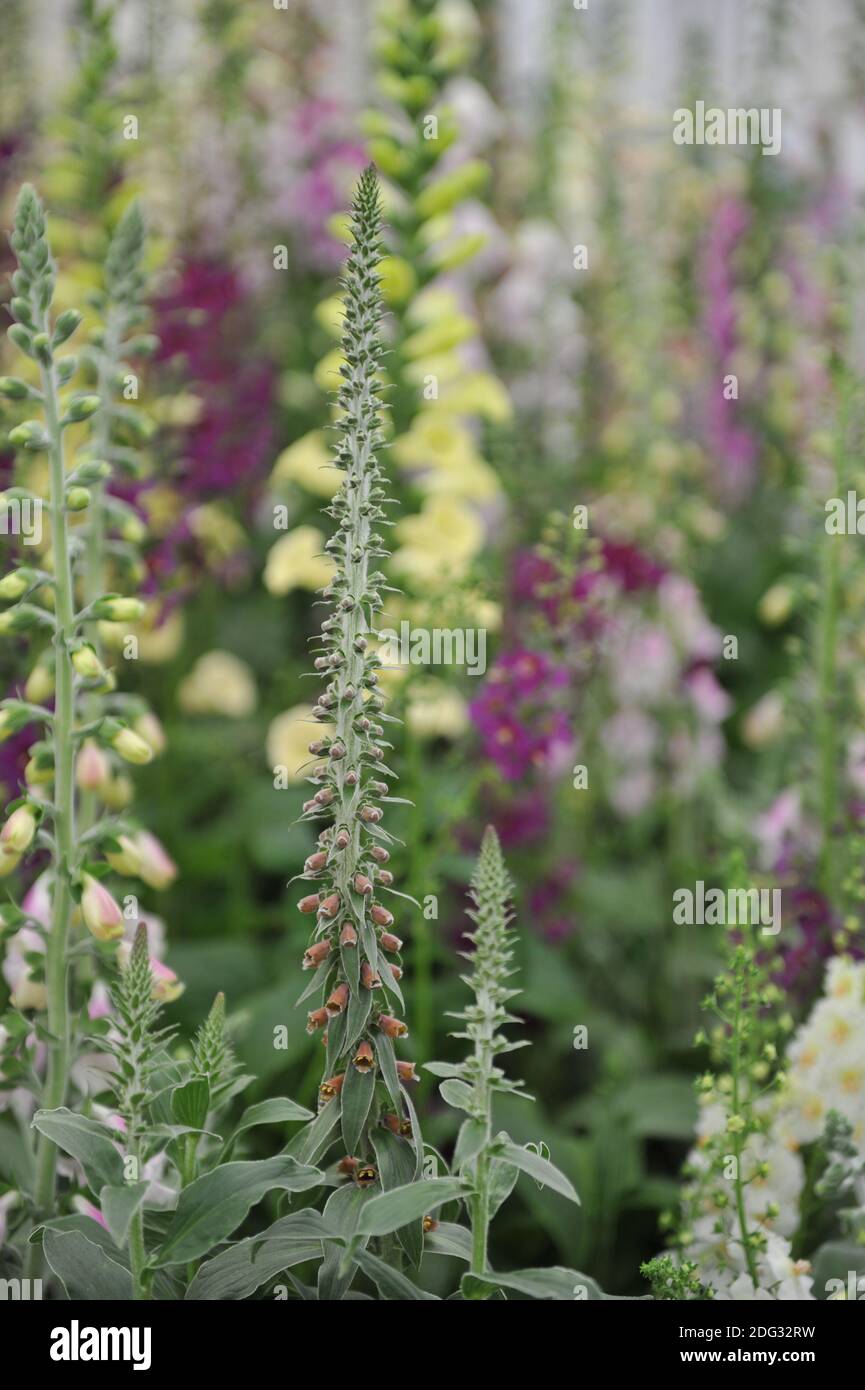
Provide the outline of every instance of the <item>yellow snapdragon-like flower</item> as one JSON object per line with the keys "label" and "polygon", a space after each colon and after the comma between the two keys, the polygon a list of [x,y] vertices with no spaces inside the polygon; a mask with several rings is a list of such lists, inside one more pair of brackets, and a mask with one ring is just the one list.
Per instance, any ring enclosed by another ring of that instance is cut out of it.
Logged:
{"label": "yellow snapdragon-like flower", "polygon": [[341,471],[334,466],[324,431],[313,430],[282,451],[275,463],[271,477],[271,483],[294,482],[315,495],[331,499],[341,483],[342,477]]}
{"label": "yellow snapdragon-like flower", "polygon": [[282,596],[296,588],[316,590],[327,585],[335,572],[335,563],[323,552],[324,538],[322,531],[308,525],[302,525],[280,538],[268,553],[264,575],[264,585],[272,595]]}
{"label": "yellow snapdragon-like flower", "polygon": [[436,677],[429,677],[413,683],[408,692],[405,719],[408,728],[420,738],[435,738],[458,739],[468,727],[468,711],[466,702],[458,691]]}
{"label": "yellow snapdragon-like flower", "polygon": [[441,495],[428,498],[419,514],[402,518],[395,528],[395,536],[400,545],[392,560],[394,570],[420,584],[448,579],[455,580],[463,578],[483,542],[483,528],[475,512],[457,499]]}
{"label": "yellow snapdragon-like flower", "polygon": [[404,468],[425,470],[418,483],[424,490],[483,501],[495,498],[500,491],[497,475],[478,453],[471,434],[457,417],[440,410],[429,409],[421,412],[416,416],[409,431],[393,442],[393,454],[397,462]]}
{"label": "yellow snapdragon-like flower", "polygon": [[227,508],[216,502],[208,502],[197,507],[188,515],[191,532],[203,547],[208,564],[219,564],[242,549],[246,543],[246,533]]}
{"label": "yellow snapdragon-like flower", "polygon": [[304,765],[309,763],[311,758],[308,747],[311,740],[331,732],[332,726],[315,721],[312,717],[312,705],[300,704],[287,710],[274,718],[268,729],[266,744],[266,753],[269,766],[274,770],[284,769],[287,781],[300,784],[308,773]]}
{"label": "yellow snapdragon-like flower", "polygon": [[510,398],[503,384],[491,373],[478,371],[461,374],[446,386],[437,403],[440,408],[458,415],[475,415],[495,423],[504,423],[511,419],[513,410]]}
{"label": "yellow snapdragon-like flower", "polygon": [[230,652],[214,650],[200,657],[190,673],[181,684],[178,697],[181,708],[187,713],[220,715],[231,718],[243,718],[253,713],[257,703],[257,691],[254,676],[248,665]]}

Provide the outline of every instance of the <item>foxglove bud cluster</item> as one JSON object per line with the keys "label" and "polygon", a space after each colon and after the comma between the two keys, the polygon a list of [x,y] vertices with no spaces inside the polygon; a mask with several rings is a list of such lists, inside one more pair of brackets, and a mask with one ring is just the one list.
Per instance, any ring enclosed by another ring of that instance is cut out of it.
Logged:
{"label": "foxglove bud cluster", "polygon": [[304,807],[303,819],[328,822],[318,836],[318,849],[307,859],[303,877],[316,880],[318,891],[300,900],[300,912],[317,915],[316,926],[302,964],[317,971],[307,995],[321,988],[323,1006],[309,1012],[308,1029],[325,1029],[327,1059],[320,1103],[341,1105],[342,1136],[356,1181],[375,1181],[370,1131],[381,1123],[412,1134],[413,1110],[403,1084],[415,1076],[395,1061],[393,1040],[405,1036],[397,959],[403,942],[389,930],[395,918],[379,899],[393,881],[386,868],[391,838],[381,822],[392,772],[386,764],[384,700],[378,688],[378,659],[367,642],[381,608],[384,577],[377,565],[387,553],[378,528],[385,524],[386,488],[376,452],[383,447],[379,375],[381,299],[378,280],[381,220],[377,177],[372,166],[362,174],[353,208],[353,243],[344,271],[343,383],[337,398],[341,435],[333,460],[346,476],[328,511],[337,528],[327,547],[338,568],[323,594],[331,609],[323,624],[315,666],[326,683],[312,714],[328,729],[309,746],[317,761],[309,779],[316,789]]}

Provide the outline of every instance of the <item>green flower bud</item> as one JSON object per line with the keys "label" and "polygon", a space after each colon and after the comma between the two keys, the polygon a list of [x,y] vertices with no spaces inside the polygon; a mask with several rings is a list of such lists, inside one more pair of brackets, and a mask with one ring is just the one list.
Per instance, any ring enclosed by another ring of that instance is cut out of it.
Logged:
{"label": "green flower bud", "polygon": [[55,324],[52,342],[54,347],[59,347],[73,335],[82,321],[82,314],[76,309],[70,308],[59,315]]}
{"label": "green flower bud", "polygon": [[155,754],[146,740],[129,728],[123,727],[111,740],[111,745],[124,760],[137,765],[143,765],[149,763]]}
{"label": "green flower bud", "polygon": [[34,356],[32,335],[22,326],[18,324],[14,324],[7,329],[7,335],[11,342],[21,351],[30,356]]}
{"label": "green flower bud", "polygon": [[93,606],[93,614],[97,618],[113,622],[137,622],[143,617],[145,610],[145,605],[140,599],[115,595],[108,595],[96,601]]}
{"label": "green flower bud", "polygon": [[34,394],[31,387],[23,380],[13,377],[0,377],[0,395],[12,400],[21,400],[30,398]]}
{"label": "green flower bud", "polygon": [[79,423],[89,418],[100,408],[101,400],[97,395],[88,395],[75,398],[69,402],[64,422]]}
{"label": "green flower bud", "polygon": [[91,496],[90,492],[86,487],[74,486],[67,490],[65,497],[66,510],[73,512],[77,512],[85,510],[90,504]]}
{"label": "green flower bud", "polygon": [[50,441],[42,425],[38,421],[30,420],[22,423],[11,430],[8,437],[11,444],[17,448],[26,448],[34,452],[46,450],[49,446]]}
{"label": "green flower bud", "polygon": [[85,644],[76,649],[71,656],[72,664],[76,672],[85,679],[99,679],[104,673],[104,668],[95,650],[92,646]]}
{"label": "green flower bud", "polygon": [[13,601],[21,597],[32,584],[36,578],[36,573],[32,568],[22,567],[11,572],[0,580],[0,600]]}

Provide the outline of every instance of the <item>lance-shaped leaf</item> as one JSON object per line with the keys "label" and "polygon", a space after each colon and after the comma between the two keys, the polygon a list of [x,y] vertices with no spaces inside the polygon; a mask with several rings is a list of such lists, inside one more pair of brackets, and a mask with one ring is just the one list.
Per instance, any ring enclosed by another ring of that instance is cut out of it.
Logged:
{"label": "lance-shaped leaf", "polygon": [[460,1179],[447,1177],[417,1181],[373,1197],[365,1206],[358,1225],[358,1232],[372,1236],[385,1235],[431,1212],[447,1202],[468,1196],[469,1190]]}
{"label": "lance-shaped leaf", "polygon": [[267,1160],[224,1164],[198,1178],[181,1192],[176,1209],[154,1260],[157,1266],[187,1262],[200,1257],[221,1241],[230,1236],[254,1205],[274,1188],[295,1192],[307,1190],[320,1184],[324,1175],[316,1168],[300,1164],[291,1156],[283,1154]]}
{"label": "lance-shaped leaf", "polygon": [[70,1301],[133,1301],[133,1287],[130,1273],[98,1246],[78,1231],[61,1232],[46,1228],[43,1238],[43,1249],[49,1266],[63,1285]]}
{"label": "lance-shaped leaf", "polygon": [[533,1177],[535,1181],[549,1188],[579,1205],[580,1199],[569,1179],[554,1165],[538,1153],[515,1144],[509,1140],[496,1140],[493,1151],[497,1156]]}
{"label": "lance-shaped leaf", "polygon": [[120,1248],[125,1246],[129,1228],[133,1217],[141,1205],[149,1185],[146,1181],[116,1187],[110,1186],[103,1187],[99,1195],[100,1208],[107,1227],[116,1245]]}
{"label": "lance-shaped leaf", "polygon": [[122,1186],[124,1182],[123,1161],[114,1141],[104,1126],[96,1121],[65,1108],[52,1110],[38,1110],[34,1116],[32,1123],[37,1130],[81,1164],[91,1190],[96,1196],[104,1186]]}

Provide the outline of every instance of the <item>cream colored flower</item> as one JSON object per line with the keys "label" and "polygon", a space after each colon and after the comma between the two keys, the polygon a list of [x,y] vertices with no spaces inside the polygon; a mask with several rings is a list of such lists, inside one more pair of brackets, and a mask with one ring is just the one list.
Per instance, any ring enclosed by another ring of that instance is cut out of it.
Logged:
{"label": "cream colored flower", "polygon": [[312,705],[302,704],[284,711],[271,722],[267,734],[266,753],[269,766],[274,770],[284,770],[287,781],[298,783],[303,781],[306,773],[300,770],[312,758],[307,747],[314,738],[324,736],[332,731],[332,726],[312,720]]}
{"label": "cream colored flower", "polygon": [[420,584],[446,579],[455,581],[463,578],[483,542],[483,528],[475,513],[456,499],[437,495],[428,499],[419,513],[402,519],[395,528],[395,536],[400,545],[392,560],[394,570]]}
{"label": "cream colored flower", "polygon": [[342,481],[341,471],[332,464],[332,455],[327,446],[325,433],[320,430],[314,430],[303,436],[283,451],[277,459],[271,477],[271,482],[275,484],[288,481],[296,483],[315,495],[331,499]]}
{"label": "cream colored flower", "polygon": [[181,684],[178,697],[181,708],[187,713],[220,715],[231,718],[243,718],[253,713],[257,703],[257,690],[252,672],[247,664],[229,652],[214,650],[200,657],[190,673]]}
{"label": "cream colored flower", "polygon": [[302,525],[282,537],[271,549],[267,558],[264,575],[264,585],[272,595],[283,596],[295,588],[314,590],[326,587],[337,568],[334,563],[323,551],[324,537],[321,531],[309,525]]}
{"label": "cream colored flower", "polygon": [[408,728],[420,738],[435,738],[458,739],[468,727],[468,714],[466,702],[459,692],[434,676],[414,683],[409,688],[405,718]]}

